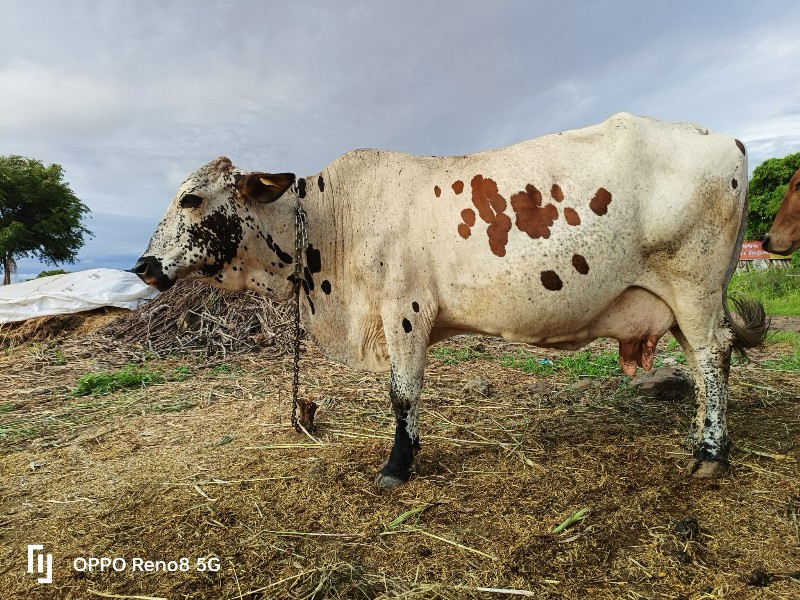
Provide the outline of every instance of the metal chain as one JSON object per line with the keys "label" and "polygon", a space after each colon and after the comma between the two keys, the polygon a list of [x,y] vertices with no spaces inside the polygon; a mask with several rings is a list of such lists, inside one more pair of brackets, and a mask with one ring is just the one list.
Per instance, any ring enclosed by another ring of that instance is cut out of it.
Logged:
{"label": "metal chain", "polygon": [[304,249],[306,244],[306,214],[301,205],[296,183],[294,189],[296,201],[294,214],[295,220],[295,262],[293,288],[294,296],[294,351],[293,374],[292,403],[291,424],[298,433],[302,431],[297,417],[298,403],[299,377],[299,363],[302,350],[300,335],[300,293],[303,270],[302,262]]}

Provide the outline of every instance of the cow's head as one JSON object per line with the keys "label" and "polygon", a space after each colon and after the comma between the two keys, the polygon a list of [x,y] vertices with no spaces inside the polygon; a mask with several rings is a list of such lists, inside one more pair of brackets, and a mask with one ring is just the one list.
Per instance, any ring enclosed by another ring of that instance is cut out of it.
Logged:
{"label": "cow's head", "polygon": [[793,176],[788,186],[783,200],[768,234],[763,238],[762,245],[763,249],[776,254],[789,255],[800,247],[800,168]]}
{"label": "cow's head", "polygon": [[[218,287],[233,290],[262,285],[263,275],[276,275],[288,266],[281,262],[280,269],[268,262],[265,269],[259,250],[276,245],[270,233],[263,230],[263,206],[277,200],[294,182],[295,176],[289,173],[273,174],[259,172],[249,173],[235,167],[228,158],[220,157],[197,170],[181,185],[175,198],[154,233],[144,254],[132,269],[143,281],[164,291],[181,278],[200,278]],[[280,288],[273,289],[264,284],[264,291],[284,292],[283,287],[290,286],[284,275],[279,278]],[[289,219],[281,219],[287,223],[277,223],[273,235],[294,225]],[[286,264],[293,261],[283,252]]]}

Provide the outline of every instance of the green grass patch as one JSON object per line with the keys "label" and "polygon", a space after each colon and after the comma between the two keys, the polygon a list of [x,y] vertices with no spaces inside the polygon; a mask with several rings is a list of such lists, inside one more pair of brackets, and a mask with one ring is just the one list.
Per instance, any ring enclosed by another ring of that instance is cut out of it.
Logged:
{"label": "green grass patch", "polygon": [[24,419],[14,419],[9,421],[0,422],[0,440],[9,441],[28,437],[32,437],[40,431],[38,427],[33,424],[29,421]]}
{"label": "green grass patch", "polygon": [[779,357],[774,359],[768,359],[761,361],[761,365],[765,370],[782,371],[796,373],[800,372],[800,334],[790,331],[774,331],[768,337],[766,341],[767,345],[779,345],[787,349],[779,353]]}
{"label": "green grass patch", "polygon": [[187,410],[196,406],[196,402],[185,400],[178,400],[180,401],[158,403],[150,406],[150,410],[156,413],[169,413]]}
{"label": "green grass patch", "polygon": [[750,297],[760,302],[764,305],[767,314],[793,316],[800,315],[800,268],[793,266],[789,268],[772,268],[761,271],[748,271],[735,273],[729,285],[728,296],[740,295],[746,297]]}
{"label": "green grass patch", "polygon": [[[605,377],[619,375],[621,370],[617,351],[604,350],[600,352],[582,351],[569,354],[554,361],[522,349],[497,355],[483,350],[482,346],[478,344],[473,346],[463,346],[455,347],[446,345],[436,346],[431,350],[431,355],[448,365],[456,365],[463,362],[479,359],[488,360],[497,360],[504,367],[517,370],[540,377],[546,377],[558,374],[565,376],[572,381],[585,377]],[[666,345],[666,351],[660,350],[656,353],[655,367],[663,366],[665,358],[672,358],[676,364],[686,364],[685,357],[677,340],[670,338]]]}
{"label": "green grass patch", "polygon": [[6,402],[4,403],[0,403],[0,414],[10,412],[15,409],[15,404],[11,402]]}
{"label": "green grass patch", "polygon": [[137,367],[131,363],[120,369],[115,371],[100,373],[89,373],[81,377],[78,381],[75,389],[71,395],[77,397],[93,395],[107,395],[121,389],[138,388],[164,382],[164,377],[160,371]]}
{"label": "green grass patch", "polygon": [[573,380],[583,377],[603,377],[619,374],[620,370],[617,353],[609,351],[594,353],[587,351],[578,352],[555,361],[551,361],[528,353],[520,349],[517,353],[503,355],[500,359],[501,365],[542,377],[549,376],[557,373],[564,375],[569,379]]}
{"label": "green grass patch", "polygon": [[776,359],[770,359],[762,361],[761,365],[765,370],[790,372],[795,373],[800,373],[800,351],[796,351],[792,354],[786,355]]}
{"label": "green grass patch", "polygon": [[217,375],[217,376],[221,375],[230,374],[234,372],[234,368],[232,366],[225,363],[221,363],[213,367],[210,371],[212,375]]}
{"label": "green grass patch", "polygon": [[446,345],[437,345],[431,351],[431,355],[448,365],[454,365],[471,360],[490,357],[487,353],[476,349],[470,346],[462,347],[454,347]]}
{"label": "green grass patch", "polygon": [[800,333],[789,331],[776,330],[771,332],[766,339],[766,345],[786,345],[795,351],[800,351]]}
{"label": "green grass patch", "polygon": [[531,374],[542,377],[551,375],[556,372],[556,365],[551,361],[528,353],[523,350],[519,350],[514,353],[507,353],[500,357],[500,362],[502,366],[522,371]]}
{"label": "green grass patch", "polygon": [[171,372],[170,380],[180,382],[187,380],[191,375],[191,369],[186,365],[180,365]]}

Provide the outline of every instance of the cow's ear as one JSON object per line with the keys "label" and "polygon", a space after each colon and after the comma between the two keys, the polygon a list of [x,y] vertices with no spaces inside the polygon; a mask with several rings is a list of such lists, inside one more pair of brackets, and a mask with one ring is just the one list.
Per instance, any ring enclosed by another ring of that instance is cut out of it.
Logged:
{"label": "cow's ear", "polygon": [[292,173],[281,173],[275,174],[255,172],[247,175],[238,175],[235,179],[235,184],[243,200],[248,200],[263,203],[270,203],[275,201],[281,197],[295,181],[295,175]]}

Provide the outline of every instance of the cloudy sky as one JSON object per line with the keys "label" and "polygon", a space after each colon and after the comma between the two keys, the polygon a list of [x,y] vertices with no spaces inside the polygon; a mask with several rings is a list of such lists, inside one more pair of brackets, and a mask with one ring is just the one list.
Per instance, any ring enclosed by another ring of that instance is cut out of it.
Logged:
{"label": "cloudy sky", "polygon": [[[670,120],[690,120],[741,139],[749,146],[751,169],[766,158],[800,151],[800,3],[729,0],[725,2],[612,0],[591,1],[321,0],[136,1],[0,0],[0,155],[19,154],[62,165],[72,189],[93,212],[87,226],[95,233],[68,271],[97,267],[131,268],[182,180],[197,167],[223,153],[244,169],[310,174],[321,170],[339,154],[363,146],[423,154],[462,154],[505,145],[551,132],[593,124],[620,110]],[[20,260],[19,279],[48,267],[31,260]]]}

